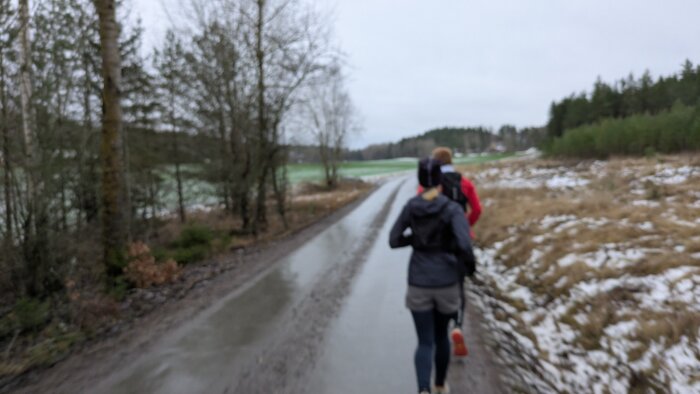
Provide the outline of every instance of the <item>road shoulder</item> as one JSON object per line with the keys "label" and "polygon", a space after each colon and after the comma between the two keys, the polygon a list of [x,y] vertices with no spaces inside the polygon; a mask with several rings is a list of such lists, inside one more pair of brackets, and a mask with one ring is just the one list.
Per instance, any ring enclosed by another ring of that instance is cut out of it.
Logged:
{"label": "road shoulder", "polygon": [[152,312],[131,322],[125,327],[114,327],[115,333],[99,341],[87,344],[64,360],[49,368],[28,373],[12,385],[4,386],[0,392],[34,393],[39,392],[68,393],[87,392],[103,379],[141,354],[166,334],[192,318],[214,302],[267,272],[284,256],[288,255],[322,231],[335,223],[351,212],[376,190],[375,188],[364,196],[332,213],[312,224],[280,239],[233,252],[218,258],[223,270],[215,277],[199,282],[180,298],[169,299]]}

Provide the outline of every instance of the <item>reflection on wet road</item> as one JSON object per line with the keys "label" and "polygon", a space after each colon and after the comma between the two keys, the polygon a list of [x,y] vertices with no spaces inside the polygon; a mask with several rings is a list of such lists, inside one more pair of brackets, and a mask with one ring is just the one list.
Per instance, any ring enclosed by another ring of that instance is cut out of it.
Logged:
{"label": "reflection on wet road", "polygon": [[416,341],[416,337],[409,311],[404,307],[404,296],[407,284],[407,269],[411,248],[391,250],[388,244],[388,233],[406,201],[415,194],[417,183],[412,180],[402,186],[377,240],[356,280],[338,319],[332,324],[325,339],[326,345],[309,382],[309,392],[320,393],[364,393],[369,392],[396,393],[410,393],[416,391],[415,375],[412,362]]}
{"label": "reflection on wet road", "polygon": [[[283,324],[284,315],[298,299],[305,296],[314,282],[323,272],[329,261],[344,259],[363,238],[367,228],[399,185],[402,180],[392,180],[381,187],[350,214],[324,231],[280,262],[255,281],[231,294],[194,318],[187,324],[162,339],[151,351],[103,382],[94,392],[123,393],[189,393],[224,392],[230,383],[255,354],[278,325]],[[406,257],[393,253],[389,259],[397,264],[386,264],[392,266],[391,280],[404,284]],[[401,311],[404,319],[408,317],[399,299],[396,311],[388,311],[383,314]],[[384,228],[376,245],[386,245]],[[397,213],[395,204],[389,216],[392,221]],[[405,201],[406,191],[402,190],[400,200],[401,205]],[[391,320],[385,316],[380,320],[388,325]],[[400,326],[411,323],[402,321]],[[343,392],[332,390],[328,392]]]}

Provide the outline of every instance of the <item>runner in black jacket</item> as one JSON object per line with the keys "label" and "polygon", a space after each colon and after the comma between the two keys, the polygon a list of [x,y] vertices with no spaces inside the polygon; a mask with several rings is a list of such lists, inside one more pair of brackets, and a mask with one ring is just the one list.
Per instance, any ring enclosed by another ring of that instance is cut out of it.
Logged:
{"label": "runner in black jacket", "polygon": [[[431,393],[430,380],[434,354],[436,371],[435,378],[435,393],[447,392],[445,382],[450,355],[450,347],[447,329],[450,319],[455,317],[460,306],[460,291],[459,282],[463,276],[465,262],[472,265],[475,261],[469,237],[469,226],[462,209],[454,202],[440,194],[441,173],[439,160],[424,159],[419,162],[418,178],[425,191],[407,202],[392,228],[390,235],[390,247],[395,248],[412,245],[413,251],[409,262],[408,289],[406,296],[406,305],[411,311],[418,336],[419,343],[415,355],[415,363],[420,393]],[[405,234],[409,228],[411,234]]]}

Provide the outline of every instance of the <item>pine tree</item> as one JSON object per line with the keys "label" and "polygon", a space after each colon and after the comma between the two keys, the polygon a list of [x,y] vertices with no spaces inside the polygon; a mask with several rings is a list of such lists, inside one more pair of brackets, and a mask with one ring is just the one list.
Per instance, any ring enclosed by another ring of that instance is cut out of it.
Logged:
{"label": "pine tree", "polygon": [[122,126],[121,90],[121,58],[119,48],[119,26],[116,20],[115,0],[96,0],[95,4],[99,17],[100,48],[102,57],[103,93],[103,104],[102,139],[100,149],[102,168],[102,215],[104,259],[109,277],[121,274],[125,244],[123,189],[123,173],[121,132]]}

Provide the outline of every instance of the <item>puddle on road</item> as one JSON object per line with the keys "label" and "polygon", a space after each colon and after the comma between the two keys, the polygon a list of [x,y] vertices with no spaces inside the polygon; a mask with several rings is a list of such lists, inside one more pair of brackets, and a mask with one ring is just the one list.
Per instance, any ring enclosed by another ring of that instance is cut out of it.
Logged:
{"label": "puddle on road", "polygon": [[366,199],[358,208],[278,263],[272,269],[246,288],[240,289],[223,299],[165,338],[149,353],[105,381],[97,391],[108,393],[170,393],[221,392],[234,380],[243,366],[247,365],[278,325],[291,305],[302,296],[314,281],[332,261],[346,258],[355,244],[359,244],[372,220],[376,217],[401,180],[389,181]]}

